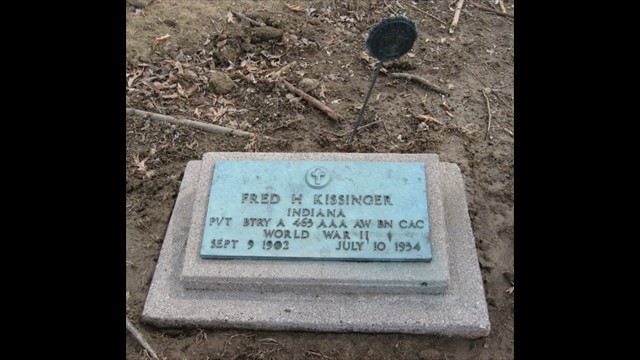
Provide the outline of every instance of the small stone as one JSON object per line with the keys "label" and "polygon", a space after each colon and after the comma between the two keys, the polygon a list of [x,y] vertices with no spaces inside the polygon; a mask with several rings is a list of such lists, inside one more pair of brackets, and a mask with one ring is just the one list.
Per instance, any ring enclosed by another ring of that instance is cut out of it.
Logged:
{"label": "small stone", "polygon": [[198,78],[198,77],[197,73],[192,70],[188,69],[187,69],[185,70],[184,71],[184,76],[189,79],[193,80],[197,80]]}
{"label": "small stone", "polygon": [[303,78],[298,84],[298,88],[307,93],[315,89],[319,86],[320,82],[319,80],[315,79],[307,78]]}
{"label": "small stone", "polygon": [[273,39],[279,39],[283,37],[284,32],[280,29],[268,26],[263,26],[265,27],[260,27],[250,28],[251,38],[251,42],[254,43],[265,41]]}
{"label": "small stone", "polygon": [[223,95],[221,94],[226,94],[234,90],[237,85],[234,82],[226,73],[219,71],[212,71],[208,76],[209,80],[209,84],[213,91],[218,94]]}
{"label": "small stone", "polygon": [[133,6],[137,8],[141,8],[142,9],[148,6],[151,1],[152,0],[127,0],[126,2]]}

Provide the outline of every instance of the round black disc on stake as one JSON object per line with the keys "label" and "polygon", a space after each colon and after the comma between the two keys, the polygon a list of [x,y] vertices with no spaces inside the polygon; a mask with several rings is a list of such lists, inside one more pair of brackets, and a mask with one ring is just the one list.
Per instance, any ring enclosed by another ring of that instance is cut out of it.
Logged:
{"label": "round black disc on stake", "polygon": [[371,56],[382,62],[397,59],[410,51],[417,37],[417,32],[415,23],[411,20],[402,16],[384,18],[380,23],[370,30],[366,43],[367,50]]}

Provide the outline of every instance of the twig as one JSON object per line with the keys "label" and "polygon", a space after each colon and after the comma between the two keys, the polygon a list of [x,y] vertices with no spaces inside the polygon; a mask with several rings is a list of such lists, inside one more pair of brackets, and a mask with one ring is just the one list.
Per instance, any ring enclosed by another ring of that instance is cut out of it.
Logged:
{"label": "twig", "polygon": [[[378,120],[365,125],[359,127],[359,131],[360,130],[364,128],[368,127],[377,123],[383,122],[382,120]],[[350,131],[348,131],[344,133],[339,136],[344,136],[352,132]]]}
{"label": "twig", "polygon": [[515,15],[504,12],[501,12],[491,8],[486,7],[473,3],[471,3],[471,5],[479,9],[486,11],[491,12],[495,14],[511,18],[514,18],[514,16]]}
{"label": "twig", "polygon": [[248,136],[256,135],[253,133],[206,123],[185,119],[178,119],[174,117],[166,115],[139,110],[130,108],[126,108],[126,114],[128,115],[149,116],[151,120],[162,121],[166,121],[170,123],[189,126],[204,131],[214,133],[224,133],[233,135]]}
{"label": "twig", "polygon": [[431,83],[427,80],[419,76],[405,73],[387,73],[388,76],[396,78],[402,78],[415,81],[420,83],[424,85],[428,88],[432,90],[445,95],[449,95],[450,94],[446,91]]}
{"label": "twig", "polygon": [[451,25],[448,31],[452,35],[454,31],[457,26],[459,19],[464,0],[458,0]]}
{"label": "twig", "polygon": [[344,136],[346,134],[339,134],[323,129],[320,130],[322,131],[338,137]]}
{"label": "twig", "polygon": [[245,334],[237,334],[230,336],[225,342],[223,346],[223,351],[220,357],[224,357],[224,355],[226,352],[226,348],[229,342],[234,338],[238,336],[242,336],[247,337],[249,336]]}
{"label": "twig", "polygon": [[487,139],[489,136],[489,132],[491,124],[491,118],[492,120],[490,105],[488,97],[484,89],[482,89],[482,93],[486,101],[487,110],[488,112],[488,121],[486,137]]}
{"label": "twig", "polygon": [[324,355],[323,354],[308,350],[307,353],[311,355],[319,356],[319,357],[328,359],[332,360],[332,358]]}
{"label": "twig", "polygon": [[332,119],[335,121],[342,121],[343,117],[318,100],[301,90],[295,87],[284,79],[280,79],[290,92],[292,92],[301,97],[305,100],[324,112]]}
{"label": "twig", "polygon": [[126,328],[143,347],[149,354],[152,358],[157,360],[159,359],[156,353],[153,349],[144,338],[142,334],[138,331],[128,318],[126,318]]}
{"label": "twig", "polygon": [[[378,120],[371,123],[368,123],[367,125],[363,125],[357,130],[363,129],[377,123],[382,122],[382,120]],[[348,131],[344,133],[339,135],[340,136],[344,136],[351,133],[351,131]]]}
{"label": "twig", "polygon": [[236,72],[231,74],[231,78],[238,77],[242,79],[244,81],[250,83],[256,83],[256,81],[243,74],[240,70],[236,70]]}
{"label": "twig", "polygon": [[444,25],[446,25],[446,22],[443,21],[426,11],[423,10],[409,3],[405,5],[408,5],[418,11],[421,12]]}
{"label": "twig", "polygon": [[258,27],[262,27],[266,26],[266,24],[259,21],[254,20],[241,13],[233,11],[230,12],[239,19],[241,20],[245,20],[249,22],[251,24]]}
{"label": "twig", "polygon": [[[487,88],[491,89],[482,79],[469,68],[466,68],[468,72],[472,75],[486,88]],[[507,107],[513,111],[513,107],[500,97],[497,94],[492,88],[491,93],[493,93],[500,102],[501,102]]]}
{"label": "twig", "polygon": [[514,137],[514,133],[506,128],[503,128],[505,131],[513,137]]}
{"label": "twig", "polygon": [[507,12],[504,4],[503,0],[498,0],[498,3],[502,12],[505,13]]}
{"label": "twig", "polygon": [[383,121],[382,120],[382,124],[385,131],[388,136],[390,136],[389,132],[386,127],[386,123]]}
{"label": "twig", "polygon": [[389,9],[395,16],[399,15],[393,10],[393,8],[387,4],[386,0],[383,0],[383,1],[387,8],[389,8]]}
{"label": "twig", "polygon": [[486,88],[490,88],[478,75],[469,68],[468,67],[466,68],[469,72],[469,73],[473,75],[476,79],[477,80]]}
{"label": "twig", "polygon": [[492,91],[491,91],[498,100],[500,101],[507,107],[511,110],[513,111],[513,107],[510,105],[504,100],[500,97],[496,91],[492,89]]}
{"label": "twig", "polygon": [[[334,133],[326,130],[321,130],[323,131],[339,137],[341,137],[349,134],[352,132],[351,130],[341,134]],[[383,120],[378,120],[365,125],[359,127],[359,130],[381,122],[384,124]]]}
{"label": "twig", "polygon": [[282,128],[287,127],[292,124],[301,120],[303,120],[303,118],[301,119],[296,119],[292,120],[280,125],[275,127],[271,129],[270,130],[270,131],[274,131],[279,129]]}
{"label": "twig", "polygon": [[274,78],[278,78],[281,74],[284,71],[288,69],[297,63],[296,61],[292,61],[292,62],[280,68],[280,69],[266,75],[265,78],[273,77]]}

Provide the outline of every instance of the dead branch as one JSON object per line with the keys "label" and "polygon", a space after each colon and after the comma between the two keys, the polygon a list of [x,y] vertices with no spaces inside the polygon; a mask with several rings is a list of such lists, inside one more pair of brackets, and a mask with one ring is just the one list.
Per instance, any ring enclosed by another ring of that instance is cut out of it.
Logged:
{"label": "dead branch", "polygon": [[482,89],[482,93],[486,101],[487,110],[488,112],[488,121],[486,137],[487,139],[489,136],[489,134],[491,123],[492,118],[491,113],[490,105],[488,97],[484,89]]}
{"label": "dead branch", "polygon": [[454,31],[457,26],[459,19],[462,7],[464,3],[464,0],[458,0],[451,25],[448,31],[452,35]]}
{"label": "dead branch", "polygon": [[130,108],[126,108],[126,114],[128,115],[149,116],[151,120],[164,121],[179,125],[186,125],[206,132],[215,133],[220,133],[243,136],[253,136],[253,133],[235,129],[200,122],[187,119],[178,119],[174,117],[166,115],[139,110]]}
{"label": "dead branch", "polygon": [[491,8],[486,7],[473,3],[471,3],[471,5],[479,9],[499,15],[511,18],[514,18],[514,16],[515,15],[504,12],[501,12]]}
{"label": "dead branch", "polygon": [[254,20],[239,12],[231,11],[231,13],[239,19],[248,21],[250,24],[258,27],[262,27],[266,26],[266,24],[262,22]]}
{"label": "dead branch", "polygon": [[443,21],[426,11],[423,10],[409,3],[405,4],[408,5],[418,11],[441,23],[441,24],[446,25],[446,22]]}
{"label": "dead branch", "polygon": [[343,117],[318,100],[301,90],[295,87],[284,79],[279,80],[286,86],[289,91],[301,97],[305,100],[324,112],[332,119],[335,121],[342,121]]}
{"label": "dead branch", "polygon": [[149,354],[153,359],[159,360],[159,359],[156,353],[153,349],[144,338],[142,334],[138,331],[128,318],[126,318],[126,328],[143,347]]}
{"label": "dead branch", "polygon": [[268,77],[277,78],[275,79],[279,78],[283,71],[287,70],[288,69],[297,63],[296,61],[292,61],[292,62],[273,72],[266,75],[265,78],[270,78]]}
{"label": "dead branch", "polygon": [[415,81],[422,84],[428,88],[439,93],[443,94],[448,96],[450,94],[448,92],[433,84],[427,80],[419,76],[405,73],[387,73],[388,76],[396,78],[402,78]]}

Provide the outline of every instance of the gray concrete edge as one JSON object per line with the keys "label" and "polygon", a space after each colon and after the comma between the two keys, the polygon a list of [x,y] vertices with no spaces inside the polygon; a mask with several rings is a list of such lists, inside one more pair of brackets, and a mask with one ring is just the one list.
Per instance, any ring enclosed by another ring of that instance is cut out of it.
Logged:
{"label": "gray concrete edge", "polygon": [[452,241],[449,245],[451,280],[451,286],[444,295],[398,295],[388,294],[372,296],[362,295],[271,293],[198,290],[185,289],[180,282],[180,271],[190,220],[190,205],[194,200],[199,161],[193,161],[188,164],[168,229],[142,315],[142,320],[149,324],[162,327],[236,328],[252,329],[347,332],[414,333],[474,338],[488,336],[490,325],[473,236],[470,225],[462,178],[458,168],[454,163],[443,166],[439,176],[444,195],[447,236]]}

